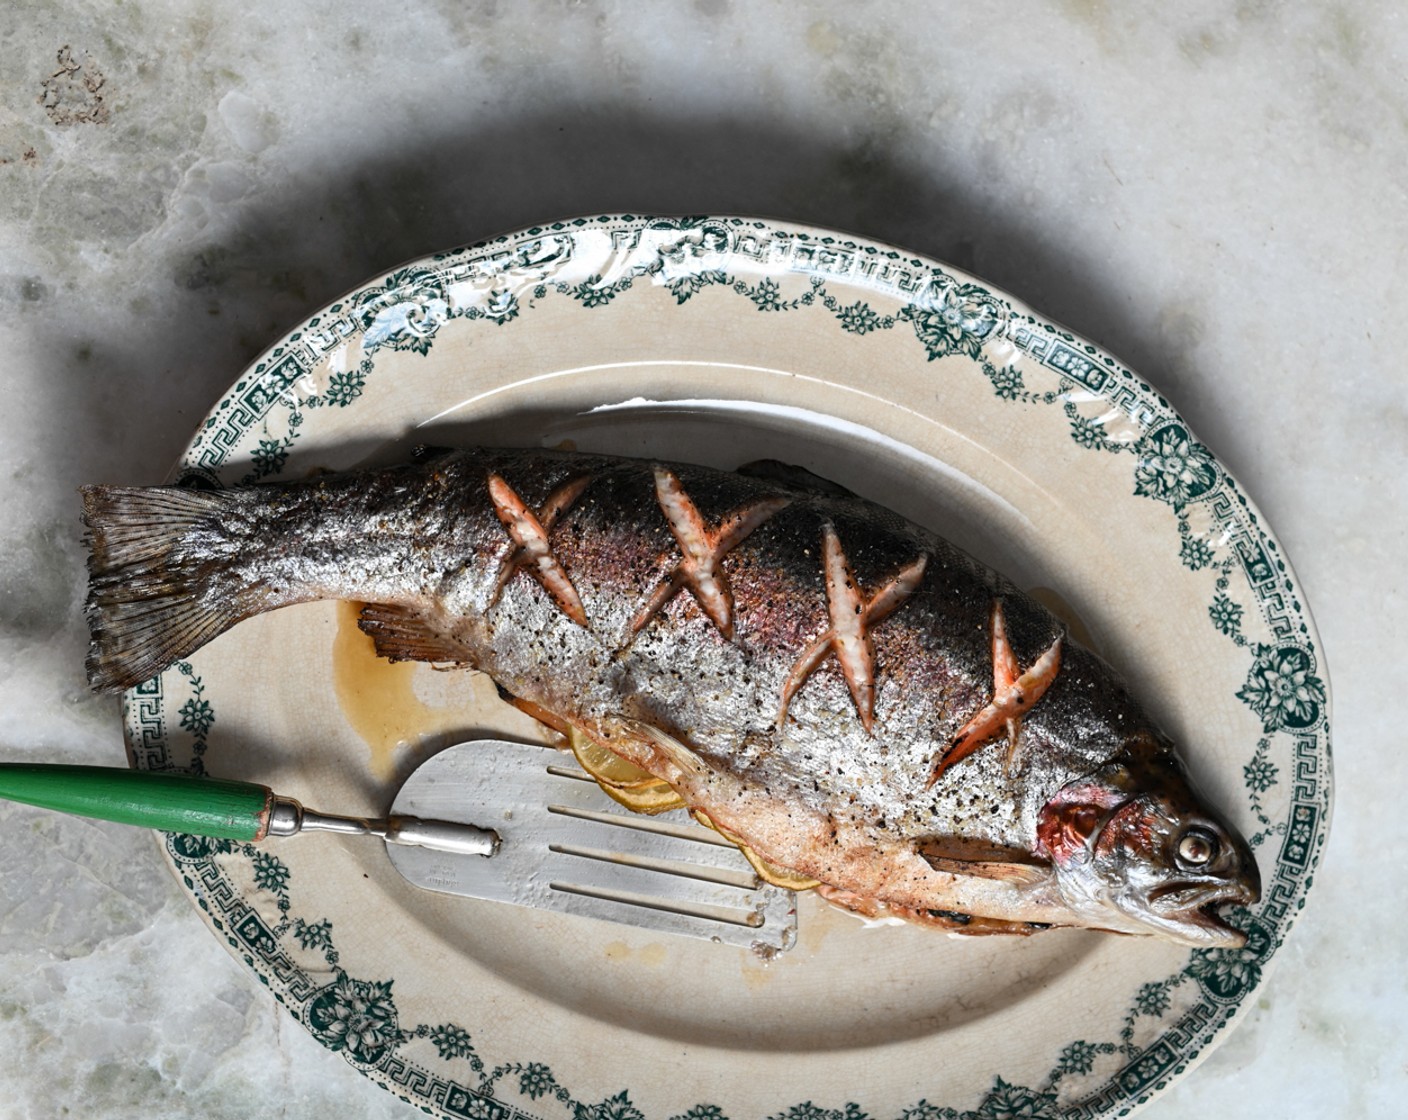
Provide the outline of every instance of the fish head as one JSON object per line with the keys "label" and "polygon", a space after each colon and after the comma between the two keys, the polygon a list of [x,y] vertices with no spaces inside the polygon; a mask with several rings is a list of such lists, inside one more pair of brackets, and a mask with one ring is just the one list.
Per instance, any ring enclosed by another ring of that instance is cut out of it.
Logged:
{"label": "fish head", "polygon": [[1052,862],[1061,898],[1093,926],[1129,933],[1152,934],[1201,948],[1241,948],[1247,937],[1218,913],[1224,905],[1250,905],[1260,899],[1260,874],[1248,842],[1199,795],[1179,760],[1167,747],[1147,738],[1138,740],[1093,773],[1066,784],[1043,806],[1038,818],[1038,850]]}

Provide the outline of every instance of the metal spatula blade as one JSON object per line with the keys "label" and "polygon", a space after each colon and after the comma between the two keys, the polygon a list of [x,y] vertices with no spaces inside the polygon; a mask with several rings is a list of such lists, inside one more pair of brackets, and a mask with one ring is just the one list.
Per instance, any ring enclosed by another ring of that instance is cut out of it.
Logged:
{"label": "metal spatula blade", "polygon": [[777,951],[788,949],[796,938],[795,895],[761,881],[737,848],[679,811],[646,817],[619,806],[561,752],[495,740],[479,740],[452,747],[432,757],[409,777],[392,805],[392,817],[407,816],[473,824],[496,832],[500,843],[492,856],[465,855],[388,842],[390,861],[411,883],[430,890],[563,912],[724,943]]}

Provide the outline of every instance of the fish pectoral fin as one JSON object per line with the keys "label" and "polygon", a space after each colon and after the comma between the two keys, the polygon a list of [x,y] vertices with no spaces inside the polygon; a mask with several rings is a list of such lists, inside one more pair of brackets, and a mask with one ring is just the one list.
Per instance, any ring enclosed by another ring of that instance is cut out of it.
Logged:
{"label": "fish pectoral fin", "polygon": [[649,745],[654,751],[686,775],[705,778],[711,770],[698,755],[686,745],[654,725],[635,720],[623,720],[623,725],[630,734]]}
{"label": "fish pectoral fin", "polygon": [[925,860],[934,870],[955,875],[1008,882],[1017,885],[1034,885],[1048,879],[1048,872],[1039,866],[1003,863],[998,861],[963,861],[946,859],[942,857],[932,857],[925,855]]}
{"label": "fish pectoral fin", "polygon": [[1018,885],[1038,883],[1047,880],[1050,871],[1049,865],[1024,851],[979,843],[968,843],[954,839],[936,838],[919,842],[916,846],[918,853],[934,870],[950,874],[1009,882]]}
{"label": "fish pectoral fin", "polygon": [[422,615],[407,608],[386,604],[368,604],[361,609],[358,627],[373,640],[378,655],[392,661],[418,661],[469,667],[474,665],[470,652],[462,643],[431,628]]}

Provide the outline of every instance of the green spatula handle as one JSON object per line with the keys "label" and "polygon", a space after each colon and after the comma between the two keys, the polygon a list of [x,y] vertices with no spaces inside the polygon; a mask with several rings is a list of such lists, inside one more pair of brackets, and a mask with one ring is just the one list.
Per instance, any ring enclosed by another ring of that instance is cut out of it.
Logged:
{"label": "green spatula handle", "polygon": [[266,835],[274,794],[269,788],[254,783],[197,777],[190,775],[76,765],[0,763],[0,798],[72,814],[161,830],[255,842]]}

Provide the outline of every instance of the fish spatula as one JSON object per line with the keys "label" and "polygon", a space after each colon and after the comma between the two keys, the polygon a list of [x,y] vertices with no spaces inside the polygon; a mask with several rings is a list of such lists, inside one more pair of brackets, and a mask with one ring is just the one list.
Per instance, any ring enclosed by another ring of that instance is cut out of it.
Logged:
{"label": "fish spatula", "polygon": [[445,749],[428,759],[404,782],[386,818],[376,819],[318,813],[259,784],[162,772],[44,764],[0,764],[0,798],[80,815],[170,831],[253,842],[317,831],[381,837],[393,866],[412,884],[429,890],[563,912],[770,952],[787,950],[797,937],[794,893],[763,882],[737,848],[680,810],[649,817],[631,812],[610,799],[568,756],[550,749],[495,740],[474,740]]}

